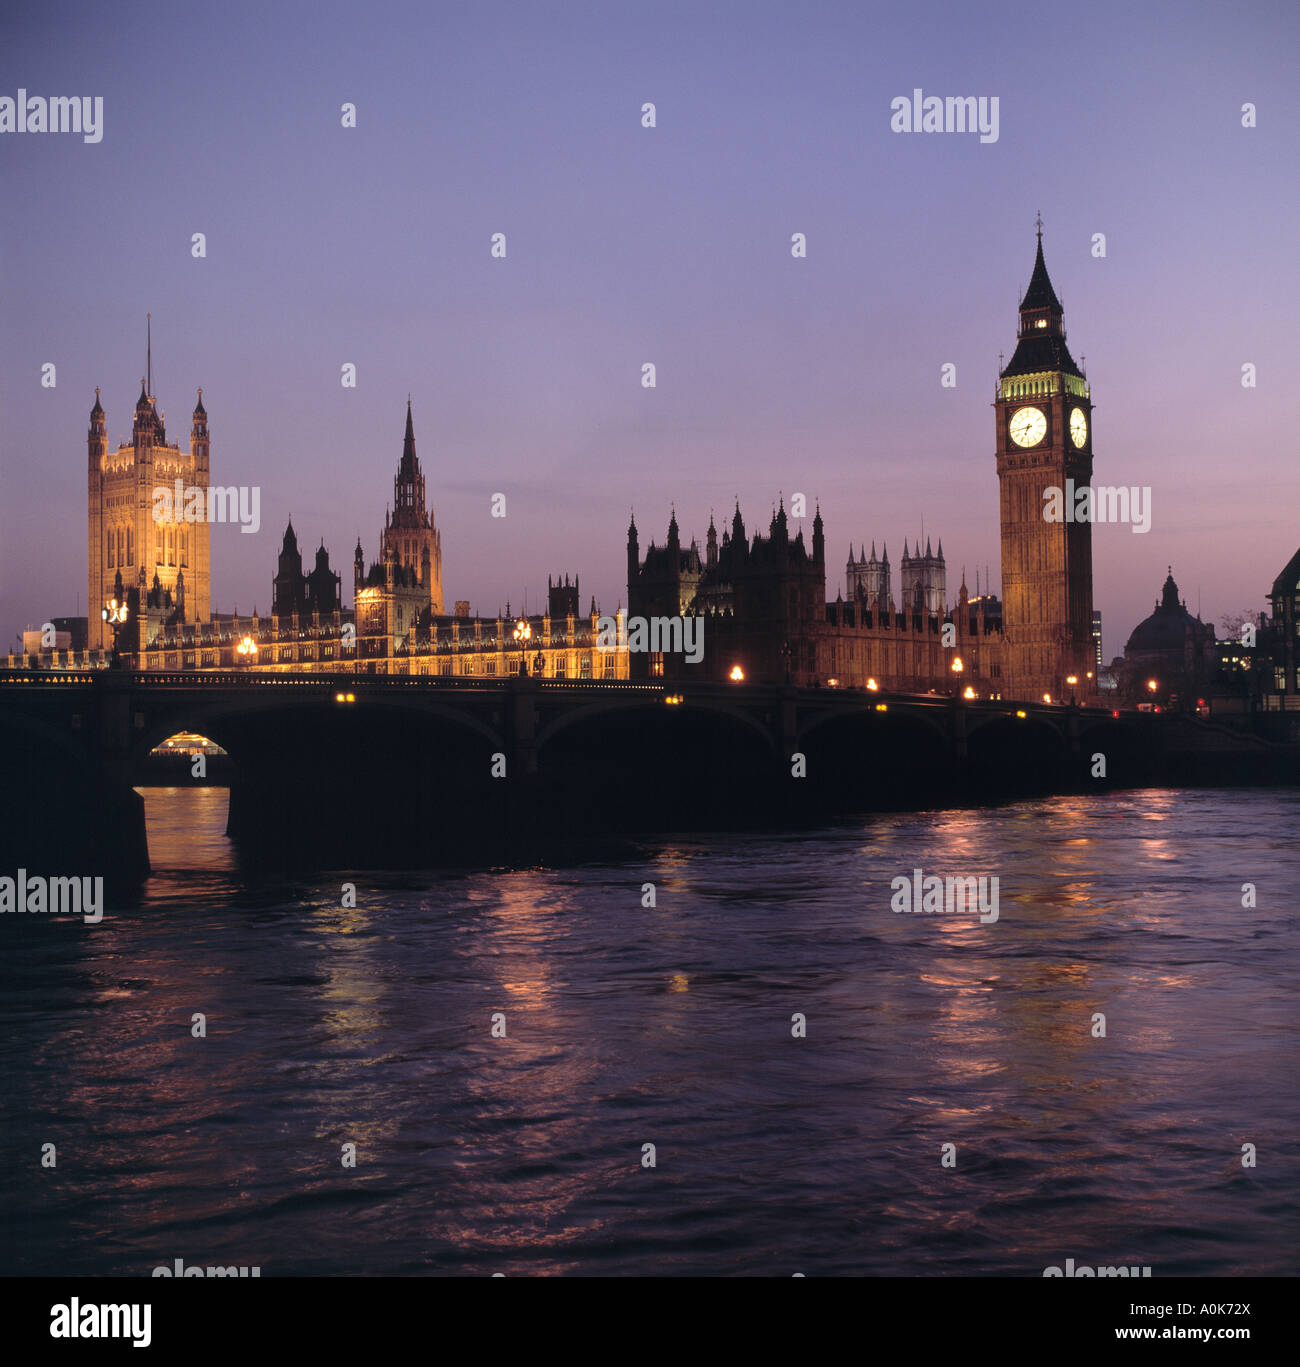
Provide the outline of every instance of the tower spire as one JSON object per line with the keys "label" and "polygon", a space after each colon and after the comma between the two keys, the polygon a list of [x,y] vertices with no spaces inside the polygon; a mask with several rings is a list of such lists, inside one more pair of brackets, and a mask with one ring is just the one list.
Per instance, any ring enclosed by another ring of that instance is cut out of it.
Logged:
{"label": "tower spire", "polygon": [[1042,245],[1041,217],[1038,230],[1035,262],[1030,281],[1020,305],[1021,314],[1028,310],[1049,310],[1057,316],[1059,325],[1059,315],[1063,312],[1062,306],[1049,278],[1045,262]]}
{"label": "tower spire", "polygon": [[147,313],[147,391],[149,399],[153,398],[151,359],[151,313]]}

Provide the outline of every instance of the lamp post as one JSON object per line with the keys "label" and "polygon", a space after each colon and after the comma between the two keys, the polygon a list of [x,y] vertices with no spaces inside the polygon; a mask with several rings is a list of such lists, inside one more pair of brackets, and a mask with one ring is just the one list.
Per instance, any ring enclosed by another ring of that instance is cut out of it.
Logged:
{"label": "lamp post", "polygon": [[245,635],[239,642],[236,647],[238,662],[249,668],[256,663],[258,648],[256,643],[250,635]]}
{"label": "lamp post", "polygon": [[960,656],[955,656],[950,667],[954,677],[953,695],[958,696],[961,691],[961,676],[964,670],[964,662]]}
{"label": "lamp post", "polygon": [[1075,687],[1076,688],[1078,681],[1077,675],[1072,674],[1065,679],[1070,688],[1070,705],[1075,707],[1076,703]]}
{"label": "lamp post", "polygon": [[526,647],[532,636],[530,624],[524,618],[520,618],[513,628],[512,637],[520,652],[519,673],[520,677],[527,677]]}
{"label": "lamp post", "polygon": [[120,647],[120,634],[129,618],[129,609],[125,600],[120,602],[115,597],[110,599],[101,612],[101,618],[113,629],[113,647],[110,659],[110,668],[117,669],[121,668]]}

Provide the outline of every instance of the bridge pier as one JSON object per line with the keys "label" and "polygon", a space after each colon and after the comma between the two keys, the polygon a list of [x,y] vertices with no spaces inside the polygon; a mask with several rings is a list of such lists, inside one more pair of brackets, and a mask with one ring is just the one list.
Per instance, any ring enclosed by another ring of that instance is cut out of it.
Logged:
{"label": "bridge pier", "polygon": [[96,769],[93,786],[97,802],[84,831],[88,859],[110,884],[131,884],[147,878],[150,872],[144,801],[133,788],[131,745],[134,720],[130,677],[123,672],[108,670],[95,680],[98,691]]}
{"label": "bridge pier", "polygon": [[964,763],[968,757],[968,709],[963,701],[954,701],[950,723],[950,732],[954,755],[960,766],[964,767]]}
{"label": "bridge pier", "polygon": [[509,771],[519,775],[536,775],[538,771],[536,733],[538,690],[537,682],[527,676],[516,676],[511,682],[510,730],[511,752],[508,756]]}

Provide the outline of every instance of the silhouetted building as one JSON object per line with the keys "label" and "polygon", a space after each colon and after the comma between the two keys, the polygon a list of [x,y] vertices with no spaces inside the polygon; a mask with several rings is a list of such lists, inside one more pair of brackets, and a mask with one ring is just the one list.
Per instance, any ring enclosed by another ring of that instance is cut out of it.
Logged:
{"label": "silhouetted building", "polygon": [[1193,616],[1180,598],[1171,567],[1153,613],[1136,626],[1125,647],[1120,692],[1130,701],[1194,708],[1213,682],[1218,666],[1214,627]]}
{"label": "silhouetted building", "polygon": [[276,574],[273,580],[272,614],[277,617],[294,615],[307,616],[314,614],[329,618],[342,604],[340,575],[330,569],[328,552],[322,543],[316,552],[315,567],[310,574],[303,574],[301,557],[291,518],[285,531]]}
{"label": "silhouetted building", "polygon": [[1290,698],[1300,697],[1300,549],[1295,554],[1275,579],[1269,597],[1272,613],[1272,648],[1276,692]]}
{"label": "silhouetted building", "polygon": [[631,677],[729,678],[890,688],[944,693],[969,688],[978,696],[1090,700],[1096,694],[1097,654],[1093,625],[1090,521],[1047,520],[1045,492],[1091,483],[1092,444],[1090,387],[1066,346],[1062,308],[1045,269],[1040,229],[1034,268],[1021,305],[1017,349],[999,376],[994,405],[1000,504],[1003,598],[968,593],[964,577],[955,604],[948,604],[943,547],[904,545],[896,605],[891,595],[889,556],[848,555],[845,597],[826,603],[823,523],[817,509],[810,549],[799,532],[791,537],[783,500],[765,533],[747,536],[739,506],[720,542],[711,518],[703,561],[696,543],[683,547],[674,510],[663,547],[651,542],[642,561],[634,521],[627,536],[629,620],[698,616],[704,621],[704,660],[692,666],[674,652],[652,651],[631,657]]}
{"label": "silhouetted building", "polygon": [[548,576],[548,614],[551,619],[560,620],[580,616],[578,579],[576,575],[571,585],[566,572],[562,583],[557,576],[553,584],[550,576]]}

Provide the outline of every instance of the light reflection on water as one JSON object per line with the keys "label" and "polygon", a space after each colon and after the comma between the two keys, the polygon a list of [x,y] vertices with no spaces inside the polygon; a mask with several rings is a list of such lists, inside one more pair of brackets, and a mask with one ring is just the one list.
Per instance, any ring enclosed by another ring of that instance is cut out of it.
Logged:
{"label": "light reflection on water", "polygon": [[[1300,1163],[1296,1156],[1297,797],[1280,792],[1154,792],[874,818],[859,827],[788,836],[676,837],[625,863],[496,872],[322,875],[314,881],[246,883],[224,837],[224,789],[145,790],[154,872],[139,906],[110,911],[99,927],[4,920],[3,992],[7,1138],[17,1153],[59,1144],[59,1168],[33,1181],[28,1164],[6,1164],[0,1203],[4,1271],[140,1273],[171,1259],[261,1265],[264,1275],[303,1273],[1035,1274],[1063,1261],[1151,1264],[1154,1274],[1294,1273]],[[1000,920],[891,913],[890,879],[914,870],[1000,877]],[[1240,1168],[1244,1142],[1259,1146],[1260,1168]],[[342,1144],[357,1144],[357,1168],[340,1167]],[[1245,881],[1258,885],[1258,907],[1241,908]],[[957,1145],[957,1168],[940,1166],[942,1144]],[[341,906],[343,882],[356,883],[357,907]],[[641,1167],[642,1144],[656,1144],[657,1167]],[[207,1038],[191,1036],[193,1013],[206,1014]],[[793,1014],[806,1016],[807,1038],[792,1037]],[[641,906],[645,882],[656,884],[656,907]]]}

